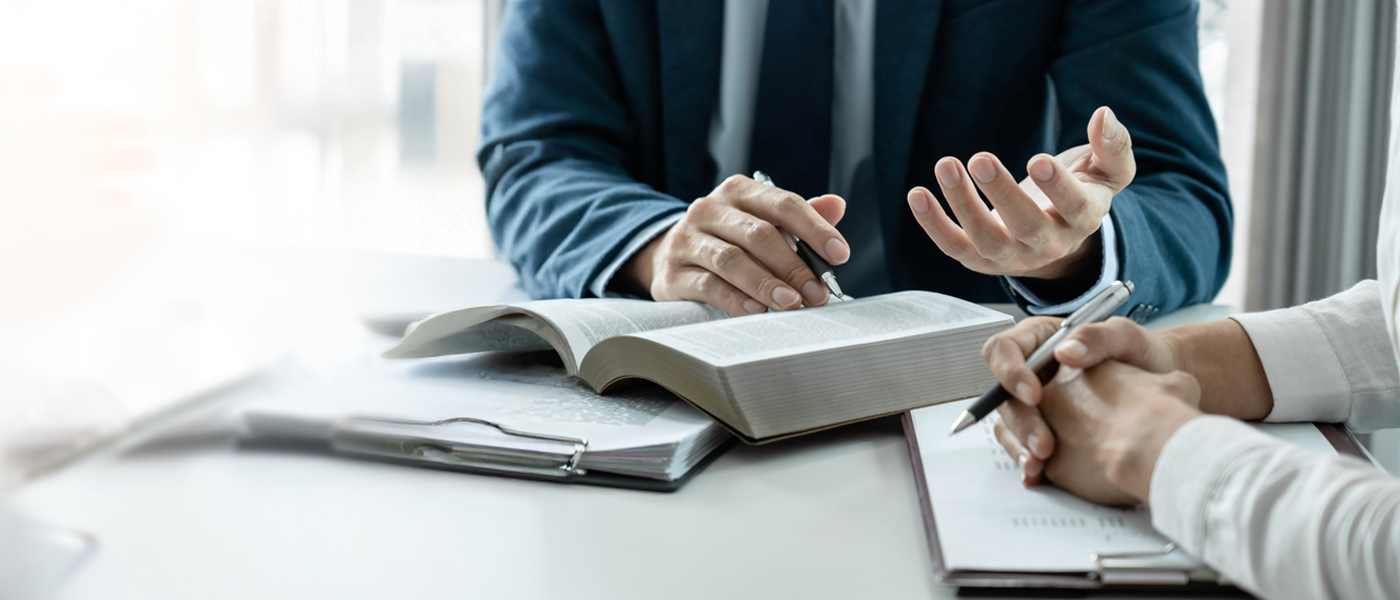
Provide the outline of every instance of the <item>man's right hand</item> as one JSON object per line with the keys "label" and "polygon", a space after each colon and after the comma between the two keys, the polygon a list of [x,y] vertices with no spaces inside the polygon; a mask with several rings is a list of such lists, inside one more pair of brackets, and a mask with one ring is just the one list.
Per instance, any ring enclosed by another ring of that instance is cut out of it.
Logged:
{"label": "man's right hand", "polygon": [[707,196],[694,201],[683,218],[627,261],[620,273],[635,290],[648,290],[654,300],[690,300],[704,302],[736,316],[760,313],[768,309],[785,310],[822,305],[828,301],[828,289],[802,261],[789,241],[788,232],[809,243],[826,261],[834,265],[848,261],[850,253],[848,244],[834,226],[844,214],[845,201],[831,194],[806,201],[798,195],[739,175],[729,177]]}

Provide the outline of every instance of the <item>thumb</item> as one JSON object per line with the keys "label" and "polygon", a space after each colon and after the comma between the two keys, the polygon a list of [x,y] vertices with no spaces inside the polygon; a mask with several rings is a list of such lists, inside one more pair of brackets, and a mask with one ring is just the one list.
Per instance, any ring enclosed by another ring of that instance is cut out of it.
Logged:
{"label": "thumb", "polygon": [[825,220],[831,225],[835,225],[843,218],[845,210],[846,204],[843,198],[832,194],[828,194],[810,199],[809,202],[810,206]]}
{"label": "thumb", "polygon": [[1099,108],[1090,119],[1087,132],[1092,155],[1092,165],[1101,175],[1116,194],[1126,187],[1134,178],[1136,171],[1135,159],[1132,150],[1131,136],[1110,108],[1105,106]]}

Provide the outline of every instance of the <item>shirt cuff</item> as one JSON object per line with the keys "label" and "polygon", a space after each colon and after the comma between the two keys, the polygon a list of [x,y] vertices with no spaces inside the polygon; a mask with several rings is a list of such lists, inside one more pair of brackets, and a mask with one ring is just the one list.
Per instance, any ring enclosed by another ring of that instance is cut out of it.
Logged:
{"label": "shirt cuff", "polygon": [[1342,422],[1347,418],[1350,406],[1349,384],[1342,366],[1325,332],[1302,308],[1290,308],[1230,316],[1245,329],[1262,363],[1274,400],[1273,409],[1264,420],[1275,422]]}
{"label": "shirt cuff", "polygon": [[606,266],[591,282],[588,289],[597,298],[613,297],[631,297],[628,295],[610,291],[608,287],[612,279],[625,263],[648,243],[677,222],[683,217],[684,212],[679,212],[654,223],[636,234],[628,243],[613,261]]}
{"label": "shirt cuff", "polygon": [[1023,285],[1016,277],[1005,277],[1012,290],[1028,302],[1026,313],[1033,315],[1061,315],[1071,313],[1076,310],[1119,279],[1119,261],[1117,255],[1117,238],[1111,215],[1105,215],[1101,223],[1100,232],[1103,259],[1101,275],[1096,283],[1082,295],[1074,299],[1060,304],[1050,305]]}
{"label": "shirt cuff", "polygon": [[1274,439],[1237,420],[1221,416],[1204,415],[1193,419],[1182,426],[1168,439],[1155,465],[1150,485],[1149,500],[1154,528],[1195,556],[1203,557],[1209,528],[1210,508],[1233,464],[1252,447],[1273,443]]}

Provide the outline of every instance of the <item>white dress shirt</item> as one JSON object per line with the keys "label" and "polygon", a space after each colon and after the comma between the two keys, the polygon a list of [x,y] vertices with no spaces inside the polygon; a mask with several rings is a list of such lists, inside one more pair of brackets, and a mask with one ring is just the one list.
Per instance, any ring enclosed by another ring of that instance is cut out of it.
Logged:
{"label": "white dress shirt", "polygon": [[[1264,598],[1400,598],[1400,481],[1354,458],[1314,456],[1225,417],[1208,416],[1189,421],[1170,438],[1156,464],[1150,492],[1154,526],[1242,587]],[[1245,328],[1261,360],[1275,400],[1268,421],[1344,422],[1352,430],[1367,431],[1400,426],[1400,369],[1397,365],[1397,294],[1400,289],[1400,128],[1393,125],[1378,248],[1379,281],[1366,281],[1341,294],[1299,307],[1233,317]],[[1400,126],[1400,78],[1396,78],[1391,122]]]}
{"label": "white dress shirt", "polygon": [[[850,199],[858,170],[873,157],[875,28],[877,0],[835,0],[832,112],[832,132],[829,183],[830,192]],[[749,160],[768,4],[768,0],[725,0],[719,95],[709,134],[708,149],[717,166],[716,186],[730,175],[752,173]],[[1014,278],[1006,278],[1012,289],[1027,301],[1030,314],[1069,314],[1119,278],[1116,236],[1110,216],[1104,216],[1098,238],[1104,241],[1099,279],[1088,291],[1073,300],[1052,305],[1037,296]],[[680,212],[668,218],[659,220],[636,234],[619,254],[590,284],[589,289],[597,297],[609,296],[608,285],[623,265],[648,243],[676,223],[684,214]],[[853,260],[859,260],[861,249],[853,248]],[[846,289],[846,293],[860,294],[859,290]]]}

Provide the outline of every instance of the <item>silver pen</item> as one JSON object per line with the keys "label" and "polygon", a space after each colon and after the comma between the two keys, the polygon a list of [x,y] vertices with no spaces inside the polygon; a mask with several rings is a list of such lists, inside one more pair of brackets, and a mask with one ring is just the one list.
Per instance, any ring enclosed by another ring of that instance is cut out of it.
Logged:
{"label": "silver pen", "polygon": [[[1050,380],[1058,369],[1058,363],[1054,358],[1054,348],[1078,326],[1105,320],[1128,299],[1134,288],[1131,281],[1126,282],[1114,281],[1109,287],[1063,320],[1059,329],[1027,358],[1026,364],[1039,378],[1042,384]],[[963,412],[952,426],[949,435],[955,434],[984,418],[1013,396],[1000,383],[996,383]]]}
{"label": "silver pen", "polygon": [[[836,279],[833,268],[804,241],[794,236],[797,253],[808,267],[824,282],[835,297],[844,302],[852,300],[843,293]],[[754,171],[753,179],[765,185],[776,187],[771,178],[761,171]]]}

